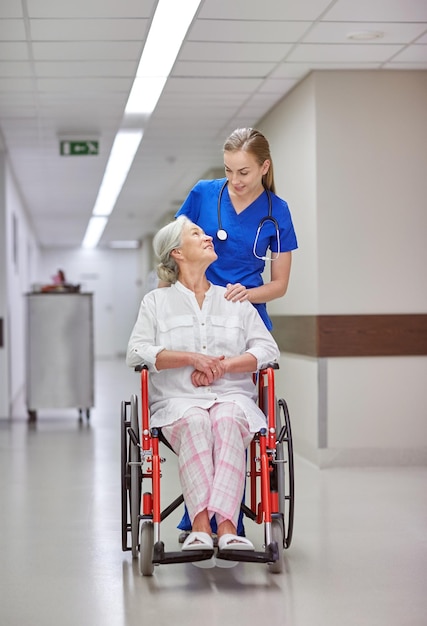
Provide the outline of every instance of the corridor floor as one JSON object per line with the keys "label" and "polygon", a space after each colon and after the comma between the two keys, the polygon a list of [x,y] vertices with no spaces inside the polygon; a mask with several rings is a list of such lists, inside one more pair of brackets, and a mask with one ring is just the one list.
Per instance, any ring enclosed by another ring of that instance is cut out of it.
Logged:
{"label": "corridor floor", "polygon": [[[143,625],[228,626],[267,623],[283,626],[427,626],[427,468],[377,468],[320,470],[296,457],[296,512],[293,544],[285,553],[284,574],[270,574],[264,564],[240,564],[232,569],[201,570],[189,564],[157,566],[153,578],[141,577],[130,553],[121,551],[120,484],[120,402],[138,389],[138,377],[120,361],[105,361],[96,363],[96,406],[92,411],[89,425],[78,423],[76,411],[41,412],[35,426],[28,425],[24,411],[21,418],[0,421],[0,476],[1,496],[0,519],[0,626],[130,626]],[[163,538],[169,550],[179,549],[176,516],[163,523]],[[169,458],[163,472],[169,476],[168,489],[176,490],[175,457]],[[260,545],[262,529],[251,522],[246,522],[247,536]]]}

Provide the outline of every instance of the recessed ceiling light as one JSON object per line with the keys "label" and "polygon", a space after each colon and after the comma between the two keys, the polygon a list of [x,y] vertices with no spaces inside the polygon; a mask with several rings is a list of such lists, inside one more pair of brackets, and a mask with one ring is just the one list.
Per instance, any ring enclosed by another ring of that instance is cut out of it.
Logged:
{"label": "recessed ceiling light", "polygon": [[115,249],[138,249],[142,243],[138,240],[115,240],[110,242],[109,241],[108,247]]}
{"label": "recessed ceiling light", "polygon": [[384,37],[384,33],[380,31],[375,31],[364,30],[360,31],[357,31],[349,33],[345,36],[348,39],[360,41],[365,41],[377,39]]}

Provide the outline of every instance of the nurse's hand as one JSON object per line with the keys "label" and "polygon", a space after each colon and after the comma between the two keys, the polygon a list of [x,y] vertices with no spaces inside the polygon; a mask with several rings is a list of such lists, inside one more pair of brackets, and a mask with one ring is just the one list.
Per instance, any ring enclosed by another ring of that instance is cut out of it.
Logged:
{"label": "nurse's hand", "polygon": [[228,283],[226,287],[225,299],[235,302],[249,300],[249,292],[247,288],[239,283],[233,284]]}

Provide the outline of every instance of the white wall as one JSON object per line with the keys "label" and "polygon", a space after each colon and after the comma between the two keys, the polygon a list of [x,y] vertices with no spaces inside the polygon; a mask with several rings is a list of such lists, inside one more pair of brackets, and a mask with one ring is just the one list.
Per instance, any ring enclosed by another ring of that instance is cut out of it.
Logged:
{"label": "white wall", "polygon": [[427,358],[419,356],[392,358],[381,357],[350,359],[351,358],[328,359],[327,383],[328,387],[328,445],[319,457],[322,464],[357,462],[370,458],[370,463],[409,464],[426,463],[427,433],[427,391],[426,387],[427,375]]}
{"label": "white wall", "polygon": [[[291,277],[287,293],[284,297],[268,303],[268,311],[274,315],[316,315],[319,309],[318,266],[318,232],[316,172],[317,163],[316,105],[315,83],[311,75],[288,95],[258,126],[269,140],[274,166],[277,194],[288,201],[297,235],[299,249],[293,253]],[[310,359],[294,355],[282,354],[280,369],[276,376],[277,395],[285,398],[290,410],[295,447],[298,453],[317,463],[319,394],[318,383],[318,359]]]}
{"label": "white wall", "polygon": [[6,231],[7,225],[6,202],[6,176],[5,157],[4,153],[0,152],[0,317],[3,321],[3,331],[4,347],[0,349],[0,418],[8,415],[9,403],[9,377],[8,358],[6,330],[8,321],[7,290],[7,265],[8,255]]}
{"label": "white wall", "polygon": [[426,234],[427,230],[427,72],[321,72],[312,77],[315,83],[317,120],[317,207],[319,231],[319,313],[422,313],[427,311],[427,283],[423,274],[427,264]]}
{"label": "white wall", "polygon": [[[427,285],[425,275],[427,264],[427,208],[427,72],[325,72],[315,76],[317,100],[318,144],[319,286],[319,313],[427,313]],[[402,462],[427,462],[427,357],[422,357],[330,359],[328,363],[328,451],[322,453],[323,462],[330,463],[330,455],[337,459],[368,457],[365,451],[359,457],[355,451],[371,448],[376,459],[392,462],[396,456]]]}
{"label": "white wall", "polygon": [[318,308],[318,239],[316,173],[317,162],[316,157],[316,106],[314,81],[309,79],[304,81],[285,98],[258,126],[269,140],[274,166],[274,174],[277,194],[287,201],[291,211],[299,248],[293,255],[291,278],[286,296],[269,303],[268,307],[270,314],[277,315],[317,314]]}
{"label": "white wall", "polygon": [[0,248],[1,252],[0,273],[0,315],[4,320],[5,347],[0,350],[0,418],[5,418],[14,413],[14,407],[18,406],[22,407],[25,395],[25,382],[26,370],[25,366],[26,346],[26,308],[25,295],[29,290],[37,275],[39,259],[39,249],[21,197],[5,153],[0,155]]}
{"label": "white wall", "polygon": [[[268,309],[275,315],[423,313],[427,312],[427,247],[424,240],[427,230],[427,72],[331,72],[313,72],[258,125],[270,139],[279,194],[289,201],[300,247],[294,254],[290,288],[285,298],[270,304]],[[427,357],[309,359],[294,355],[283,355],[278,381],[288,395],[296,447],[299,452],[319,465],[390,463],[427,463]]]}

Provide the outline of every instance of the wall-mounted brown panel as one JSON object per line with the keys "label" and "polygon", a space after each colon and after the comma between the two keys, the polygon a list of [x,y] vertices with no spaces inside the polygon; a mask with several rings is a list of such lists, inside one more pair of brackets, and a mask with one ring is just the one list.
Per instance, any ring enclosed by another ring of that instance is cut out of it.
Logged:
{"label": "wall-mounted brown panel", "polygon": [[427,355],[427,315],[346,315],[318,316],[318,333],[319,339],[318,350],[319,356],[388,356]]}
{"label": "wall-mounted brown panel", "polygon": [[333,315],[311,316],[273,316],[273,335],[282,351],[315,357],[350,356],[398,356],[427,355],[427,314],[392,314],[388,315]]}
{"label": "wall-mounted brown panel", "polygon": [[271,316],[273,327],[272,334],[278,344],[281,351],[316,357],[317,355],[317,348],[318,342],[317,331],[318,322],[316,316]]}

